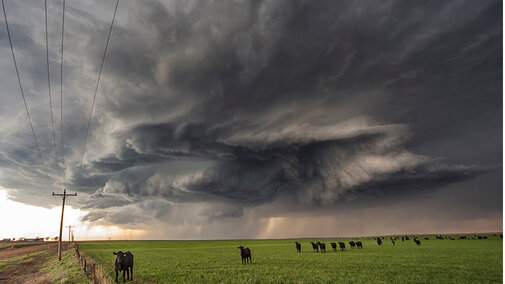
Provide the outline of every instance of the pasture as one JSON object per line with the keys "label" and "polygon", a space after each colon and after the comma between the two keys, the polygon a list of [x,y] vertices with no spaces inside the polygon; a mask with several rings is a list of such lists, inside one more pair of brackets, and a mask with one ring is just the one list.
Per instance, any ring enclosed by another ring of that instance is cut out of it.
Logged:
{"label": "pasture", "polygon": [[[297,283],[472,283],[478,282],[493,283],[502,283],[502,241],[499,236],[487,235],[488,239],[472,239],[440,240],[432,236],[419,236],[423,245],[417,246],[412,239],[408,241],[397,240],[394,247],[387,236],[380,247],[373,238],[345,239],[293,239],[271,240],[224,240],[202,241],[109,241],[79,242],[79,249],[88,256],[92,257],[115,277],[113,266],[115,258],[113,251],[131,251],[134,255],[134,283],[191,283],[214,282],[239,283],[247,282],[262,283],[266,282]],[[253,264],[242,265],[238,245],[243,245],[251,249]],[[310,241],[320,241],[326,243],[326,253],[314,253]],[[336,241],[345,241],[347,250],[334,252],[329,244]],[[351,249],[347,243],[351,240],[363,242],[363,249]],[[301,243],[301,253],[296,253],[295,241]]]}

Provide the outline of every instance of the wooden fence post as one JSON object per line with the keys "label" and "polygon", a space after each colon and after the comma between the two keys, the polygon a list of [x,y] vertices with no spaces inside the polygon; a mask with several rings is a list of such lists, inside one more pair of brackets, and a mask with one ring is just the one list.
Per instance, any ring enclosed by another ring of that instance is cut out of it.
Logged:
{"label": "wooden fence post", "polygon": [[96,284],[97,282],[95,268],[95,263],[94,259],[92,260],[93,266],[93,273],[94,283]]}

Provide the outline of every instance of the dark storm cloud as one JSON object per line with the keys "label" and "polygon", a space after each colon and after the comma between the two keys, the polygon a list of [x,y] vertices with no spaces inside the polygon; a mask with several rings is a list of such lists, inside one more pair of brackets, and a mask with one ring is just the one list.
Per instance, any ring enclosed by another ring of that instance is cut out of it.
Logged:
{"label": "dark storm cloud", "polygon": [[[135,128],[129,135],[129,147],[134,148],[139,155],[143,153],[165,155],[160,149],[169,148],[173,145],[185,145],[187,156],[204,157],[211,159],[224,158],[212,165],[198,167],[202,162],[196,159],[189,163],[196,165],[191,174],[181,170],[182,166],[169,161],[155,166],[143,166],[124,170],[109,180],[100,192],[99,197],[93,196],[89,207],[103,208],[108,200],[106,196],[124,195],[136,198],[160,197],[170,202],[225,202],[242,206],[254,206],[279,199],[290,202],[287,206],[295,208],[330,206],[344,202],[365,200],[371,197],[385,197],[431,190],[449,184],[466,180],[493,169],[455,165],[446,165],[440,160],[413,154],[401,148],[401,144],[408,138],[408,133],[403,125],[374,125],[366,117],[327,127],[314,127],[300,130],[299,126],[284,132],[258,132],[253,136],[233,132],[233,137],[189,137],[200,141],[195,148],[186,135],[181,134],[175,138],[172,127],[156,125]],[[145,138],[138,144],[134,133]],[[111,202],[111,207],[119,206]]]}
{"label": "dark storm cloud", "polygon": [[[494,173],[501,164],[501,76],[502,54],[501,2],[497,1],[386,1],[380,3],[365,1],[148,1],[144,2],[121,2],[108,53],[93,118],[82,171],[78,164],[91,92],[102,55],[111,3],[102,3],[97,14],[91,13],[89,4],[81,3],[69,9],[67,84],[76,95],[70,96],[65,123],[66,181],[88,196],[81,204],[90,211],[85,220],[122,224],[148,221],[150,216],[169,223],[202,222],[214,219],[244,216],[244,209],[272,203],[291,211],[313,208],[333,208],[342,203],[365,204],[375,199],[391,200],[399,196],[414,199],[458,183],[461,193],[476,192],[470,180],[489,172],[490,201],[500,197],[501,178]],[[2,133],[12,133],[0,149],[0,162],[3,185],[12,188],[30,188],[41,175],[28,165],[36,163],[37,156],[29,150],[29,132],[5,128]],[[32,53],[41,53],[40,27],[28,22],[17,29],[19,44]],[[44,157],[52,157],[50,135],[46,130],[42,141]],[[21,182],[9,177],[11,167],[26,173],[27,181]],[[42,70],[29,72],[33,86],[44,74]],[[41,97],[35,104],[41,116],[47,116]],[[20,114],[11,120],[20,125],[25,117]],[[2,46],[2,57],[8,46]],[[468,205],[461,199],[461,208]]]}

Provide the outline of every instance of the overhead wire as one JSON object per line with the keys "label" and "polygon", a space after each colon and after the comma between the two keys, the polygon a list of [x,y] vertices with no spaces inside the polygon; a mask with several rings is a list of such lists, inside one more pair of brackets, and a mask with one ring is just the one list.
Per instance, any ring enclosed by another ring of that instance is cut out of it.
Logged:
{"label": "overhead wire", "polygon": [[4,16],[7,32],[11,51],[15,68],[16,73],[21,94],[24,104],[26,110],[27,116],[34,140],[39,156],[47,178],[49,179],[48,173],[37,139],[34,130],[31,118],[27,104],[22,85],[16,60],[11,36],[7,18],[4,0],[1,0],[2,4],[2,8]]}
{"label": "overhead wire", "polygon": [[100,81],[103,68],[107,52],[114,23],[116,15],[119,2],[119,0],[117,0],[116,3],[112,20],[109,31],[105,48],[100,67],[97,81],[95,89],[90,112],[84,140],[82,152],[80,161],[79,172],[80,173],[82,169],[83,162],[83,158],[85,151],[89,130],[90,125],[93,111],[97,93]]}
{"label": "overhead wire", "polygon": [[48,27],[47,6],[47,0],[44,1],[45,24],[45,31],[46,59],[47,72],[48,90],[49,101],[51,121],[52,134],[54,150],[56,165],[57,172],[58,176],[58,180],[60,184],[60,186],[62,186],[61,179],[57,149],[55,133],[54,128],[54,123],[52,103],[51,86],[50,72],[49,57],[48,31]]}
{"label": "overhead wire", "polygon": [[64,35],[65,13],[65,0],[63,0],[62,20],[61,41],[61,46],[60,69],[60,122],[61,144],[61,153],[60,158],[62,162],[62,166],[63,174],[62,172],[63,183],[65,183],[65,170],[64,147],[64,143],[63,120],[63,73],[64,51]]}

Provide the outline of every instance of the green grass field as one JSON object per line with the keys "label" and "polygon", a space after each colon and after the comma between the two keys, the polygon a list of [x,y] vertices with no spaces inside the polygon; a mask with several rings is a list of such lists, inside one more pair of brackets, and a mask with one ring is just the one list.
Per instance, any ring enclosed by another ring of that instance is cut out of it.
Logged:
{"label": "green grass field", "polygon": [[[362,238],[363,249],[350,249],[347,243],[350,239],[318,239],[326,243],[327,253],[313,253],[310,241],[318,241],[311,239],[195,241],[113,241],[79,242],[80,250],[89,256],[93,257],[107,269],[114,280],[113,264],[115,259],[113,251],[131,251],[134,255],[134,275],[136,283],[154,282],[159,283],[206,283],[210,282],[241,283],[273,283],[411,283],[502,283],[502,241],[499,236],[488,235],[488,240],[436,240],[434,236],[428,236],[431,240],[424,240],[424,236],[420,236],[423,245],[417,247],[412,240],[403,242],[399,239],[393,247],[388,238],[380,248],[372,238]],[[238,245],[248,246],[252,252],[253,265],[242,265]],[[329,242],[346,241],[347,251],[333,252]],[[295,240],[302,244],[302,253],[297,253],[294,244]]]}

